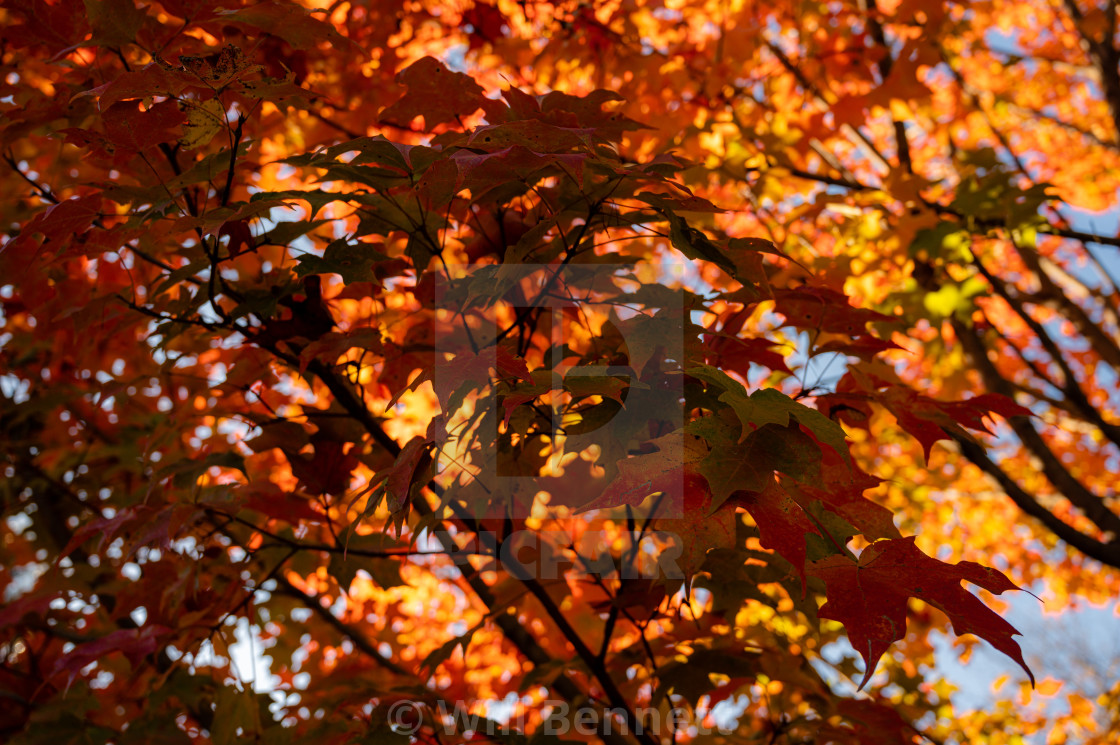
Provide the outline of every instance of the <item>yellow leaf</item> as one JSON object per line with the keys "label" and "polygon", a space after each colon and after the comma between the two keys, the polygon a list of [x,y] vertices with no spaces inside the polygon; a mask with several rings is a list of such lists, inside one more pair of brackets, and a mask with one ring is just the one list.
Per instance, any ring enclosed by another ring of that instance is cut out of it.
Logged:
{"label": "yellow leaf", "polygon": [[1058,693],[1062,686],[1062,682],[1051,678],[1046,678],[1038,683],[1036,690],[1040,696],[1052,696]]}
{"label": "yellow leaf", "polygon": [[1066,734],[1059,729],[1055,728],[1049,734],[1046,741],[1046,745],[1062,745],[1068,741]]}
{"label": "yellow leaf", "polygon": [[1072,717],[1086,722],[1091,721],[1094,711],[1093,703],[1079,694],[1069,694],[1067,697],[1070,707],[1070,712]]}
{"label": "yellow leaf", "polygon": [[926,295],[923,300],[925,307],[930,311],[942,316],[950,316],[961,304],[963,299],[959,288],[954,285],[946,285],[937,291]]}
{"label": "yellow leaf", "polygon": [[215,98],[204,102],[192,101],[184,101],[180,103],[186,114],[187,120],[184,126],[184,133],[179,141],[185,150],[189,150],[202,147],[209,143],[219,131],[223,130],[227,125],[224,109],[219,99]]}

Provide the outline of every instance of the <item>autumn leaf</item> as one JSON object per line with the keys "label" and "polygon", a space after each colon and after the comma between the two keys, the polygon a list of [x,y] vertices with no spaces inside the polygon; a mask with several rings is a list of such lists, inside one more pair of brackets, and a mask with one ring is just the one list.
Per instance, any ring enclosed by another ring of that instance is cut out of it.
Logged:
{"label": "autumn leaf", "polygon": [[384,475],[385,489],[390,509],[394,514],[405,508],[413,483],[413,476],[426,452],[429,443],[424,438],[414,437],[401,451],[392,467]]}
{"label": "autumn leaf", "polygon": [[156,625],[147,625],[137,629],[122,629],[111,632],[98,639],[80,644],[56,663],[53,674],[68,672],[72,680],[83,667],[91,663],[99,661],[112,653],[119,652],[125,655],[134,670],[139,668],[143,658],[160,648],[162,641],[173,632],[170,628]]}
{"label": "autumn leaf", "polygon": [[107,46],[120,46],[135,42],[137,32],[143,23],[146,14],[130,0],[86,0],[85,5],[93,32],[93,42]]}
{"label": "autumn leaf", "polygon": [[61,242],[66,239],[85,232],[100,215],[101,197],[97,193],[70,199],[57,203],[38,215],[25,227],[24,234],[41,233],[46,241]]}
{"label": "autumn leaf", "polygon": [[440,124],[470,115],[487,105],[483,89],[466,74],[450,71],[444,64],[432,57],[424,57],[401,72],[398,77],[399,82],[409,90],[401,99],[388,107],[381,114],[380,121],[408,128],[414,119],[420,116],[424,118],[424,127],[428,132]]}
{"label": "autumn leaf", "polygon": [[773,479],[774,471],[780,471],[798,479],[810,481],[819,473],[820,449],[813,439],[801,431],[796,425],[783,427],[777,424],[767,424],[749,435],[743,442],[737,443],[721,439],[717,429],[713,435],[711,427],[691,427],[690,431],[710,439],[712,450],[697,466],[698,471],[705,476],[712,490],[715,505],[721,504],[736,491],[763,491]]}
{"label": "autumn leaf", "polygon": [[833,333],[843,333],[855,337],[867,334],[866,324],[874,322],[890,322],[895,319],[875,311],[852,307],[842,293],[823,287],[803,287],[798,289],[777,291],[775,310],[785,316],[790,325]]}
{"label": "autumn leaf", "polygon": [[667,582],[685,581],[685,588],[690,588],[693,576],[704,566],[708,552],[714,549],[727,548],[735,545],[738,520],[734,503],[718,504],[704,478],[695,472],[685,471],[680,476],[679,485],[666,479],[659,481],[660,490],[667,492],[675,487],[680,489],[679,502],[682,514],[678,517],[655,519],[653,525],[671,540],[672,553],[659,559]]}
{"label": "autumn leaf", "polygon": [[606,489],[594,499],[581,507],[581,511],[596,509],[605,509],[626,505],[636,507],[652,494],[662,491],[669,499],[669,505],[676,501],[679,505],[685,494],[684,485],[687,477],[686,465],[692,463],[696,457],[695,448],[676,435],[668,435],[653,443],[655,450],[618,461],[618,475]]}
{"label": "autumn leaf", "polygon": [[813,562],[810,571],[826,583],[828,601],[820,608],[820,617],[843,622],[852,645],[865,661],[866,669],[860,684],[861,690],[872,677],[877,662],[892,643],[903,638],[906,632],[908,599],[913,597],[930,604],[948,615],[957,634],[975,634],[1018,663],[1034,682],[1033,676],[1023,659],[1019,645],[1011,638],[1019,633],[961,585],[964,580],[996,594],[1018,588],[1000,572],[967,561],[952,565],[924,555],[911,537],[876,542],[864,550],[856,561],[841,555]]}
{"label": "autumn leaf", "polygon": [[332,25],[309,13],[304,8],[277,2],[261,2],[245,8],[219,10],[218,15],[223,22],[239,24],[251,29],[257,29],[266,33],[279,37],[296,49],[311,48],[321,43],[329,43],[341,51],[350,49],[349,40],[341,35]]}
{"label": "autumn leaf", "polygon": [[329,244],[324,251],[322,256],[308,255],[301,256],[299,264],[295,269],[297,276],[332,273],[337,274],[347,283],[373,280],[373,268],[375,264],[388,258],[371,245],[339,239]]}
{"label": "autumn leaf", "polygon": [[734,502],[745,508],[759,528],[760,542],[763,547],[774,551],[790,562],[801,578],[803,595],[806,589],[806,563],[807,549],[806,542],[809,535],[819,535],[817,527],[801,507],[774,478],[771,473],[769,480],[763,483],[760,488],[749,490]]}
{"label": "autumn leaf", "polygon": [[226,112],[218,98],[212,98],[204,101],[190,100],[181,101],[180,106],[187,119],[183,125],[184,133],[179,140],[180,144],[187,150],[192,150],[205,146],[221,131],[227,127],[225,116]]}
{"label": "autumn leaf", "polygon": [[88,92],[98,96],[99,107],[102,112],[106,112],[119,102],[136,99],[145,99],[155,96],[176,96],[184,92],[192,82],[188,74],[169,65],[154,61],[138,69],[125,72],[111,81]]}

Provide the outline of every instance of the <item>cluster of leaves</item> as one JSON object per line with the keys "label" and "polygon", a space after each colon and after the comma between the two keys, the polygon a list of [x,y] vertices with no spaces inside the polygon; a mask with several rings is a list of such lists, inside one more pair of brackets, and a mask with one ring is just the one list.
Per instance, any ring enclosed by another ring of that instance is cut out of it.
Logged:
{"label": "cluster of leaves", "polygon": [[[961,358],[895,364],[933,322],[983,346],[973,308],[978,232],[1012,230],[1016,252],[1048,278],[1055,264],[1021,236],[1054,229],[1039,216],[1046,191],[1014,182],[998,161],[973,157],[951,203],[914,172],[915,152],[872,189],[859,165],[834,177],[803,162],[834,139],[793,134],[828,125],[860,137],[868,108],[929,95],[915,81],[924,41],[878,72],[907,79],[858,97],[865,70],[836,68],[849,89],[834,102],[774,43],[768,63],[830,106],[831,122],[809,109],[764,114],[738,101],[755,87],[739,64],[760,50],[751,26],[712,8],[705,28],[676,23],[675,9],[625,4],[337,4],[323,9],[235,0],[73,2],[5,4],[1,146],[5,152],[2,320],[4,610],[0,612],[0,728],[13,743],[275,740],[402,741],[385,714],[402,697],[428,703],[420,740],[447,741],[436,704],[460,700],[478,711],[512,696],[527,730],[509,739],[539,738],[544,700],[628,711],[688,705],[702,718],[723,701],[738,711],[732,734],[683,737],[780,742],[910,742],[967,727],[944,715],[947,698],[910,659],[929,660],[931,627],[980,637],[1027,669],[1011,627],[961,583],[997,594],[1016,587],[1004,574],[970,561],[943,562],[896,526],[881,455],[912,435],[926,458],[910,458],[903,478],[936,479],[934,442],[948,440],[1013,494],[1019,486],[972,435],[995,413],[1033,450],[1035,425],[998,383],[983,395],[932,396],[927,380]],[[881,213],[902,257],[862,291],[855,259],[839,260],[845,234],[858,231],[872,255]],[[266,648],[274,680],[258,682],[231,661],[237,624]],[[781,174],[850,190],[850,198],[819,190],[803,208],[772,210]],[[1065,368],[1065,401],[1112,430]],[[1076,504],[1103,531],[1118,517],[1087,491]],[[436,60],[457,42],[481,72],[475,79]],[[646,544],[666,549],[676,571],[642,572]],[[1041,340],[1050,338],[1012,290],[999,294]],[[536,562],[497,561],[532,534]],[[864,19],[863,44],[882,43],[879,11]],[[1052,439],[1044,476],[1070,496],[1063,483]],[[843,34],[811,37],[844,58]],[[854,225],[824,214],[829,204],[855,211]],[[1107,352],[1094,317],[1077,327]],[[745,211],[735,191],[746,183],[759,198]]]}

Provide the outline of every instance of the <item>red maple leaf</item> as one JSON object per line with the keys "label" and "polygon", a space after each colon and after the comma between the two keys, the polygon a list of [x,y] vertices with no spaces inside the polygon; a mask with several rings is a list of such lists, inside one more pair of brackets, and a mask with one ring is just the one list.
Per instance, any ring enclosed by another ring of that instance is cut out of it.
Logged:
{"label": "red maple leaf", "polygon": [[892,643],[905,637],[909,597],[918,598],[947,614],[957,635],[971,633],[987,641],[1019,664],[1034,682],[1033,675],[1024,660],[1019,646],[1012,637],[1020,633],[960,584],[967,581],[996,594],[1019,588],[1000,572],[969,561],[948,564],[923,554],[913,536],[876,542],[862,551],[857,562],[840,554],[812,563],[812,573],[825,581],[828,601],[820,608],[819,616],[844,623],[851,644],[865,660],[866,670],[859,687],[863,688],[871,678],[877,662]]}
{"label": "red maple leaf", "polygon": [[408,88],[407,94],[381,112],[381,122],[408,128],[417,116],[424,117],[424,129],[429,131],[437,125],[471,115],[480,108],[488,106],[492,103],[487,99],[481,86],[466,74],[451,71],[438,60],[432,57],[424,57],[408,67],[398,75],[398,81]]}

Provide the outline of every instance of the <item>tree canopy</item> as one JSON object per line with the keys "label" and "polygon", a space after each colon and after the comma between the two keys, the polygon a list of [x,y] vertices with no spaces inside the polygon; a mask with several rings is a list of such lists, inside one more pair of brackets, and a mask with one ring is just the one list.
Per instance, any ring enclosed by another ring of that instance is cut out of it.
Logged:
{"label": "tree canopy", "polygon": [[[1,3],[0,243],[0,537],[0,732],[9,743],[276,742],[382,743],[544,740],[559,704],[594,720],[558,736],[585,742],[916,743],[1114,742],[1120,734],[1120,684],[1091,693],[1039,666],[1040,645],[1004,619],[1006,592],[1031,588],[1054,610],[1113,601],[1120,586],[1119,238],[1120,60],[1115,3],[1005,2],[479,1],[7,0]],[[998,649],[1019,671],[985,710],[958,706],[936,660],[980,646]],[[237,663],[237,646],[269,661],[270,680]]]}

